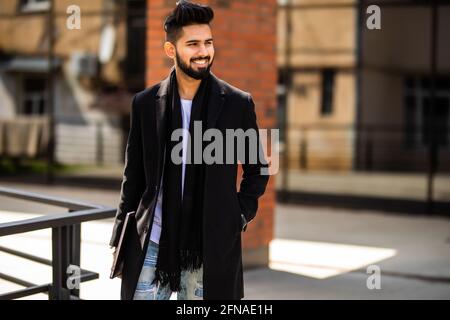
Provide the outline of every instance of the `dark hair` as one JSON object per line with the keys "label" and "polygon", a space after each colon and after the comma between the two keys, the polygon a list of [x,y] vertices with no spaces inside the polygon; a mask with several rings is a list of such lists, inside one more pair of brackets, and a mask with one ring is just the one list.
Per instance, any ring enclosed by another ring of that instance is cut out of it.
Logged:
{"label": "dark hair", "polygon": [[214,13],[211,7],[204,5],[190,2],[186,0],[181,0],[176,3],[176,7],[166,19],[164,23],[164,29],[166,33],[166,40],[174,44],[179,39],[181,35],[182,27],[195,24],[209,24],[214,17]]}

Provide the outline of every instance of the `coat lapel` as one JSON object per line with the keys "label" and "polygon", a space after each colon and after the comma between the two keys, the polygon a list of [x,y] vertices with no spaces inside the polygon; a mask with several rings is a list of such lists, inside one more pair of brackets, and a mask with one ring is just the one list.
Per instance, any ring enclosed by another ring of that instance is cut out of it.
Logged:
{"label": "coat lapel", "polygon": [[161,177],[160,175],[162,168],[165,136],[166,134],[166,122],[165,120],[167,112],[166,111],[166,103],[170,78],[170,74],[168,77],[161,82],[160,87],[157,93],[156,98],[156,126],[158,153],[158,160],[159,158],[157,169],[157,176],[159,181]]}
{"label": "coat lapel", "polygon": [[225,90],[220,81],[213,73],[211,73],[212,77],[211,90],[211,98],[208,104],[208,109],[207,128],[214,128],[218,118],[223,106],[225,99]]}
{"label": "coat lapel", "polygon": [[167,98],[170,79],[170,73],[169,76],[162,81],[161,81],[159,89],[156,95],[156,125],[159,142],[162,142],[165,135],[165,128],[166,106],[166,102]]}

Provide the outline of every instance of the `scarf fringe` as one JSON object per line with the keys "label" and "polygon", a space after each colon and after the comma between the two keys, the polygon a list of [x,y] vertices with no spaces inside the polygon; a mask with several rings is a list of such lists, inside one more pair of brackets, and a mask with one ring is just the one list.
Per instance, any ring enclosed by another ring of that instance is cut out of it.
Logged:
{"label": "scarf fringe", "polygon": [[181,270],[185,270],[191,272],[200,269],[203,261],[201,252],[196,251],[184,250],[180,250],[180,272],[175,272],[169,273],[165,271],[161,270],[157,268],[155,271],[155,276],[151,284],[161,283],[159,284],[163,286],[169,284],[171,291],[175,292],[179,292],[181,289],[180,280],[181,282]]}
{"label": "scarf fringe", "polygon": [[202,264],[202,255],[200,252],[196,251],[184,250],[180,250],[180,266],[182,270],[192,271],[196,270],[200,268]]}
{"label": "scarf fringe", "polygon": [[161,286],[166,286],[168,283],[172,292],[178,292],[181,290],[180,283],[180,277],[181,279],[180,273],[174,273],[168,274],[167,272],[160,270],[156,270],[155,273],[155,277],[152,282],[152,284],[155,284],[160,283]]}

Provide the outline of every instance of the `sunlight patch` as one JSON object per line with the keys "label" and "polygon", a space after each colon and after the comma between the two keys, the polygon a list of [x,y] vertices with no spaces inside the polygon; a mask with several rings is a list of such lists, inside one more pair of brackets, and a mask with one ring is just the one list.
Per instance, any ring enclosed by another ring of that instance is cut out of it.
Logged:
{"label": "sunlight patch", "polygon": [[397,250],[388,248],[383,248],[322,242],[304,241],[281,239],[276,239],[270,242],[269,251],[269,267],[274,270],[288,272],[318,279],[323,279],[356,270],[369,265],[374,264],[394,256],[397,254]]}

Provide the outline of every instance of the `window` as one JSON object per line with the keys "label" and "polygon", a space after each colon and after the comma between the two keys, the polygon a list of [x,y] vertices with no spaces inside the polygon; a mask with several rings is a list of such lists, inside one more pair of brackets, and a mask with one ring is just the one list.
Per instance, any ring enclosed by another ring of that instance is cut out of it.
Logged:
{"label": "window", "polygon": [[280,135],[279,137],[281,142],[285,143],[285,132],[286,124],[287,118],[286,120],[288,106],[287,105],[287,100],[288,102],[287,95],[288,95],[287,90],[287,82],[291,81],[289,78],[291,77],[291,73],[279,68],[278,74],[277,95],[277,111],[278,127],[280,130]]}
{"label": "window", "polygon": [[27,77],[23,79],[23,95],[22,100],[21,113],[27,115],[41,115],[45,114],[47,110],[46,95],[46,78],[40,77]]}
{"label": "window", "polygon": [[[408,147],[427,146],[430,142],[430,136],[431,128],[435,132],[438,145],[443,146],[449,145],[450,123],[450,76],[439,76],[436,80],[434,119],[431,119],[431,111],[430,107],[431,103],[430,96],[430,76],[424,76],[422,77],[407,77],[405,80],[405,122],[406,127],[405,134],[405,142]],[[431,120],[433,126],[430,128]]]}
{"label": "window", "polygon": [[50,7],[50,1],[48,0],[21,0],[20,3],[20,11],[25,12],[32,12],[45,11],[49,9]]}
{"label": "window", "polygon": [[332,114],[333,110],[333,94],[334,86],[335,70],[330,69],[326,69],[322,71],[322,88],[321,111],[321,115],[324,116]]}
{"label": "window", "polygon": [[[449,100],[441,97],[437,97],[435,103],[435,112],[433,129],[435,132],[438,145],[442,145],[443,146],[448,145],[449,121]],[[431,100],[427,97],[425,97],[422,106],[422,125],[423,129],[421,134],[423,143],[427,145],[430,143],[430,124],[431,118],[430,106]]]}
{"label": "window", "polygon": [[126,83],[129,90],[133,92],[142,90],[145,86],[146,44],[146,1],[127,1],[126,3],[128,12],[127,21],[127,54],[125,66],[126,74]]}

